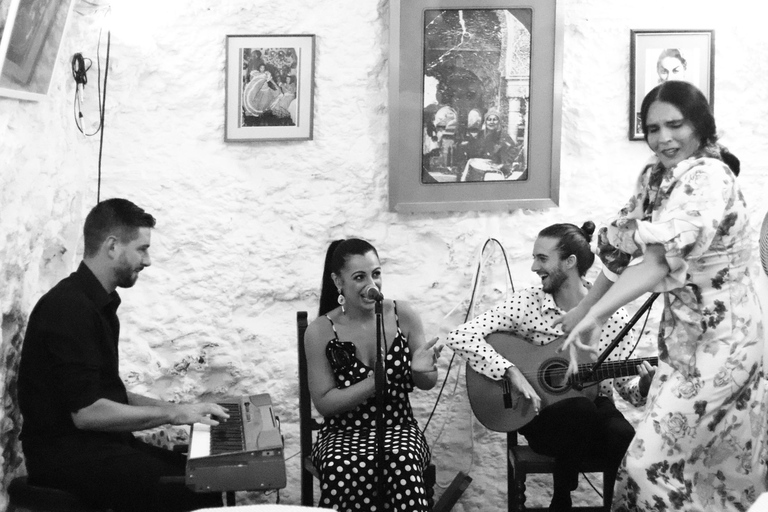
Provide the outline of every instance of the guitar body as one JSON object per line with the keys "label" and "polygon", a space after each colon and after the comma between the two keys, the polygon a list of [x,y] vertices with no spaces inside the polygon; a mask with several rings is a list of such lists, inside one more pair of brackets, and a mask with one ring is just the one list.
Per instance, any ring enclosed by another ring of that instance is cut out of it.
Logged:
{"label": "guitar body", "polygon": [[[540,397],[542,408],[565,399],[584,396],[592,400],[597,396],[599,385],[589,385],[579,392],[563,379],[569,363],[568,352],[556,353],[563,343],[557,341],[541,346],[534,345],[508,332],[497,332],[489,335],[486,340],[497,352],[517,366]],[[536,415],[532,402],[514,390],[511,393],[511,407],[505,407],[503,380],[495,381],[484,376],[474,370],[467,364],[466,369],[467,388],[470,404],[475,415],[484,426],[491,430],[502,432],[517,430],[533,420]],[[585,358],[579,365],[587,364],[591,361]]]}

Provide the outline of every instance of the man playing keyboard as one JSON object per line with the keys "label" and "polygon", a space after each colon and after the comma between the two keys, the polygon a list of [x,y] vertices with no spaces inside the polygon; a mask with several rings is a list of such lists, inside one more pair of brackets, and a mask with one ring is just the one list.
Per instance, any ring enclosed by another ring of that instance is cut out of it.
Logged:
{"label": "man playing keyboard", "polygon": [[[534,245],[532,271],[540,276],[543,287],[526,289],[514,293],[509,300],[457,328],[449,334],[447,344],[465,358],[474,370],[493,380],[508,379],[513,390],[531,402],[538,415],[519,430],[534,451],[555,458],[554,491],[549,510],[553,512],[572,510],[570,492],[577,487],[579,462],[585,457],[598,455],[606,457],[614,463],[616,472],[635,430],[613,404],[611,383],[606,381],[601,382],[599,396],[593,401],[585,397],[566,399],[552,404],[541,410],[541,399],[515,363],[503,358],[484,338],[494,332],[510,332],[536,345],[545,345],[559,340],[563,335],[562,330],[551,326],[554,320],[577,305],[588,292],[583,277],[595,260],[588,243],[594,230],[594,224],[588,221],[581,229],[571,224],[555,224],[541,231]],[[622,397],[635,405],[644,404],[654,370],[647,362],[643,362],[638,377],[615,379],[613,385]],[[602,332],[599,348],[604,349],[627,322],[627,313],[621,308],[608,321]],[[607,360],[621,360],[632,351],[629,334]]]}
{"label": "man playing keyboard", "polygon": [[77,270],[59,283],[39,300],[30,316],[23,346],[19,373],[18,394],[23,421],[21,437],[30,483],[62,489],[77,495],[88,505],[117,512],[184,511],[221,505],[221,494],[195,494],[181,482],[161,483],[161,477],[183,477],[186,461],[184,455],[149,445],[134,438],[131,432],[164,425],[183,425],[198,422],[214,425],[229,416],[224,409],[214,403],[174,404],[127,392],[119,374],[118,359],[119,320],[116,313],[121,300],[115,289],[133,287],[141,270],[150,265],[149,249],[151,229],[155,224],[154,217],[126,199],[108,199],[96,205],[87,216],[84,228],[85,247],[83,260]]}

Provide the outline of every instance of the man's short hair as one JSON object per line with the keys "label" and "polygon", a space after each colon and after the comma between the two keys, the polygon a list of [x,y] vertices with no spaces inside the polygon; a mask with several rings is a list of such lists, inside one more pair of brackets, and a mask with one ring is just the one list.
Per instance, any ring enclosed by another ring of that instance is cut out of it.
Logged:
{"label": "man's short hair", "polygon": [[138,236],[138,229],[144,227],[153,228],[156,222],[155,218],[144,210],[128,200],[119,198],[113,198],[99,202],[87,215],[84,226],[84,253],[86,257],[94,256],[109,235],[116,235],[122,243],[127,243],[134,239]]}

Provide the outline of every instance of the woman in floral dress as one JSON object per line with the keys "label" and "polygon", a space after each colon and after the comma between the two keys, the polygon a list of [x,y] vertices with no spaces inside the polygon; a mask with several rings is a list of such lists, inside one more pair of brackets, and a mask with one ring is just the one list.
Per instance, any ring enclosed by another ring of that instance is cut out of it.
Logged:
{"label": "woman in floral dress", "polygon": [[619,474],[613,507],[615,511],[657,510],[670,511],[745,511],[766,488],[766,385],[762,359],[764,336],[760,308],[751,279],[752,245],[746,205],[736,179],[740,161],[717,143],[715,121],[704,95],[688,82],[670,81],[655,87],[642,102],[641,117],[645,139],[657,157],[641,173],[630,201],[600,234],[598,248],[605,270],[585,300],[561,320],[564,330],[571,333],[563,346],[590,350],[594,332],[615,309],[650,291],[663,292],[664,309],[658,339],[660,364],[649,393],[647,406]]}
{"label": "woman in floral dress", "polygon": [[[355,238],[333,242],[327,252],[318,318],[311,323],[305,335],[309,387],[315,409],[326,418],[310,456],[321,477],[320,506],[342,511],[378,511],[429,512],[423,473],[429,463],[430,453],[425,438],[413,416],[408,396],[414,386],[427,390],[435,385],[437,377],[436,362],[440,352],[435,338],[426,343],[420,318],[405,302],[382,299],[382,314],[384,321],[386,387],[380,421],[383,438],[383,465],[377,467],[377,400],[373,373],[376,357],[376,336],[375,301],[370,298],[371,290],[381,288],[381,266],[377,252],[369,242]],[[383,476],[384,497],[378,498],[379,475]]]}

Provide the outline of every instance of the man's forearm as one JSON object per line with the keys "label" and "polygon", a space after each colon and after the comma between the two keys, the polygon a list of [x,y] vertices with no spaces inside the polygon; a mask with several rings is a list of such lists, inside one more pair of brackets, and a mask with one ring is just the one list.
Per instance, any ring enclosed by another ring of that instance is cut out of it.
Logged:
{"label": "man's forearm", "polygon": [[153,398],[143,395],[127,392],[129,405],[136,406],[147,406],[168,407],[174,405],[169,402]]}
{"label": "man's forearm", "polygon": [[173,404],[137,395],[132,396],[141,398],[138,400],[146,405],[133,405],[133,400],[130,396],[131,405],[122,404],[106,399],[101,399],[71,415],[76,427],[82,430],[88,430],[110,432],[131,432],[156,427],[174,422],[175,413]]}

